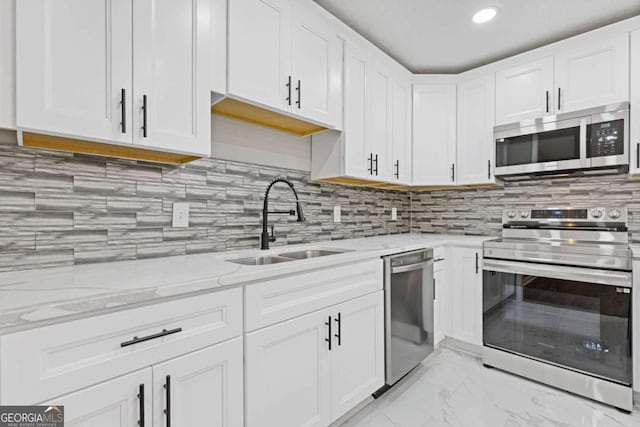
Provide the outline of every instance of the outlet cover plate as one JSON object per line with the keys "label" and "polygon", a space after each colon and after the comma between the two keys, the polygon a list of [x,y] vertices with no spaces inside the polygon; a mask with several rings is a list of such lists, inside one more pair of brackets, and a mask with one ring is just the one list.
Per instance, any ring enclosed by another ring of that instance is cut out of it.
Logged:
{"label": "outlet cover plate", "polygon": [[334,206],[333,213],[333,222],[336,223],[340,223],[341,221],[341,206],[337,205],[338,206]]}
{"label": "outlet cover plate", "polygon": [[175,228],[185,228],[189,226],[189,203],[183,203],[179,202],[173,204],[173,222],[172,226]]}
{"label": "outlet cover plate", "polygon": [[397,208],[393,207],[391,211],[391,220],[393,221],[397,221]]}

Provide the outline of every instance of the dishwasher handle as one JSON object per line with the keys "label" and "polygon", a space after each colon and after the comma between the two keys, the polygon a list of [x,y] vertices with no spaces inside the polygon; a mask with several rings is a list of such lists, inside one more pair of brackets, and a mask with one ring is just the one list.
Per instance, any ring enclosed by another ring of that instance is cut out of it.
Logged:
{"label": "dishwasher handle", "polygon": [[423,269],[428,266],[433,264],[433,259],[429,259],[429,260],[422,262],[408,265],[393,267],[391,269],[391,274],[401,273],[413,271]]}

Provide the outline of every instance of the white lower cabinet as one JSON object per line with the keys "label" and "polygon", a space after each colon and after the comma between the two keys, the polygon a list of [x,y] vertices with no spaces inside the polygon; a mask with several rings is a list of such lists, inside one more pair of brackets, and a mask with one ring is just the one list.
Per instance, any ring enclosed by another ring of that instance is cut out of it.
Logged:
{"label": "white lower cabinet", "polygon": [[152,368],[146,368],[124,376],[42,403],[42,405],[51,405],[64,406],[66,425],[77,427],[142,427],[151,425],[152,407]]}
{"label": "white lower cabinet", "polygon": [[184,426],[239,427],[243,425],[243,347],[242,336],[232,340],[153,366],[154,401],[153,412],[153,426]]}
{"label": "white lower cabinet", "polygon": [[327,426],[384,384],[383,307],[383,294],[381,290],[368,295],[259,330],[246,335],[246,425],[265,427],[310,426]]}
{"label": "white lower cabinet", "polygon": [[437,347],[440,342],[448,335],[451,311],[449,294],[451,289],[447,286],[446,273],[446,266],[444,257],[439,258],[434,252],[434,327],[434,345]]}
{"label": "white lower cabinet", "polygon": [[482,345],[482,250],[478,248],[452,247],[450,267],[452,271],[451,294],[452,323],[451,336],[455,339],[475,345]]}

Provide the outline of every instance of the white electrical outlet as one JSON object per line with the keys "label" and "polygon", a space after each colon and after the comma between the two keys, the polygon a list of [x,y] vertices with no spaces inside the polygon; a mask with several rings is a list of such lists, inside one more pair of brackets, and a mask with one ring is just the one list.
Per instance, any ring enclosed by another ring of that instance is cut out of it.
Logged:
{"label": "white electrical outlet", "polygon": [[185,228],[189,226],[189,203],[173,203],[173,228]]}
{"label": "white electrical outlet", "polygon": [[393,221],[397,221],[397,208],[393,207],[391,211],[391,220]]}
{"label": "white electrical outlet", "polygon": [[341,221],[341,206],[337,205],[338,206],[334,206],[333,213],[333,219],[334,223],[340,223]]}

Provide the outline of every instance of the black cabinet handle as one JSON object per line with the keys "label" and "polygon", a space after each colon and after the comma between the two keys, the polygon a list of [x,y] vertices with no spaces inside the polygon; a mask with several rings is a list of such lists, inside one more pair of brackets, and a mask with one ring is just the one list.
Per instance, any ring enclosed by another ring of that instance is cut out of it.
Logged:
{"label": "black cabinet handle", "polygon": [[125,347],[129,346],[143,342],[155,339],[169,335],[181,332],[183,328],[176,328],[171,330],[163,329],[161,332],[143,337],[134,336],[132,340],[126,341],[121,343],[121,347]]}
{"label": "black cabinet handle", "polygon": [[436,280],[437,279],[433,278],[433,299],[435,302],[436,298]]}
{"label": "black cabinet handle", "polygon": [[297,94],[297,98],[298,98],[296,103],[299,110],[301,107],[301,80],[298,80],[297,89],[296,87]]}
{"label": "black cabinet handle", "polygon": [[370,153],[370,155],[367,160],[369,163],[368,173],[371,175],[373,175],[373,153]]}
{"label": "black cabinet handle", "polygon": [[147,138],[147,109],[148,111],[147,102],[147,95],[143,95],[143,103],[142,107],[143,115],[143,124],[142,129],[143,133],[143,137]]}
{"label": "black cabinet handle", "polygon": [[546,94],[546,113],[549,113],[549,92],[547,89]]}
{"label": "black cabinet handle", "polygon": [[492,178],[491,177],[491,162],[492,161],[488,160],[488,179]]}
{"label": "black cabinet handle", "polygon": [[288,79],[288,80],[286,84],[288,95],[286,98],[286,100],[289,106],[291,106],[291,84],[292,78],[289,74]]}
{"label": "black cabinet handle", "polygon": [[338,346],[341,346],[341,313],[339,312],[335,321],[337,324],[338,331],[335,335],[338,341]]}
{"label": "black cabinet handle", "polygon": [[479,272],[479,255],[477,251],[475,254],[475,273],[478,274]]}
{"label": "black cabinet handle", "polygon": [[139,387],[139,392],[137,396],[139,400],[139,413],[140,411],[138,425],[141,427],[145,427],[145,403],[144,384],[140,384]]}
{"label": "black cabinet handle", "polygon": [[121,108],[121,131],[124,135],[126,132],[126,89],[122,88],[121,91],[121,100],[120,104]]}
{"label": "black cabinet handle", "polygon": [[452,164],[451,167],[451,181],[454,182],[455,182],[455,164]]}
{"label": "black cabinet handle", "polygon": [[325,340],[328,344],[328,348],[330,352],[332,349],[332,318],[330,315],[328,318],[328,322],[325,322],[325,325],[328,326],[328,334],[326,339],[325,337]]}
{"label": "black cabinet handle", "polygon": [[561,109],[561,88],[558,88],[558,103],[557,108],[558,106],[558,111],[562,110]]}
{"label": "black cabinet handle", "polygon": [[640,170],[640,143],[638,143],[637,146],[636,156],[637,168],[639,168]]}
{"label": "black cabinet handle", "polygon": [[166,416],[166,427],[171,427],[171,377],[170,375],[166,375],[166,380],[164,386],[165,391],[166,395],[166,410],[165,408],[164,413]]}
{"label": "black cabinet handle", "polygon": [[398,180],[399,178],[399,160],[397,160],[395,164],[396,172],[395,171],[395,176]]}
{"label": "black cabinet handle", "polygon": [[375,175],[378,176],[378,154],[376,154],[375,157]]}

